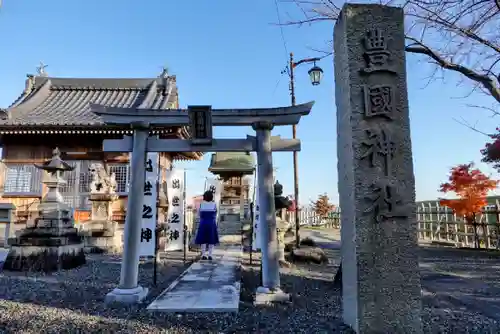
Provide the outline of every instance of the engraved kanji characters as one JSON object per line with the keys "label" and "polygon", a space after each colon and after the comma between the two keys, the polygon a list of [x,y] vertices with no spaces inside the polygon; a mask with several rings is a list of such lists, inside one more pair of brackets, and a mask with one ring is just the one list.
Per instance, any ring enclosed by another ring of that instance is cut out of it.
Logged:
{"label": "engraved kanji characters", "polygon": [[373,85],[371,86],[365,85],[363,90],[364,92],[364,97],[365,117],[370,118],[379,116],[384,117],[388,119],[393,120],[395,116],[396,107],[395,106],[395,87],[392,85]]}
{"label": "engraved kanji characters", "polygon": [[255,210],[255,223],[254,228],[256,229],[258,228],[258,224],[260,217],[260,212],[259,205],[256,205]]}
{"label": "engraved kanji characters", "polygon": [[177,196],[173,196],[172,199],[172,206],[177,207],[180,205],[180,198]]}
{"label": "engraved kanji characters", "polygon": [[366,68],[362,69],[362,73],[367,74],[375,72],[385,72],[396,73],[396,71],[389,65],[389,61],[391,54],[387,49],[387,40],[384,35],[383,31],[380,29],[373,29],[368,31],[364,40],[364,46],[366,51],[364,55],[366,62]]}
{"label": "engraved kanji characters", "polygon": [[184,195],[183,191],[185,183],[184,179],[180,174],[173,173],[170,180],[170,186],[168,190],[169,194],[169,207],[167,217],[167,225],[169,229],[166,235],[169,242],[177,245],[178,240],[184,238],[183,229],[186,228],[184,222]]}
{"label": "engraved kanji characters", "polygon": [[174,212],[169,220],[169,224],[179,224],[180,222],[180,218],[179,214]]}
{"label": "engraved kanji characters", "polygon": [[145,219],[151,219],[153,216],[153,210],[151,206],[144,204],[143,205],[143,209],[142,218]]}
{"label": "engraved kanji characters", "polygon": [[391,163],[396,150],[396,145],[392,138],[391,134],[388,130],[384,129],[377,130],[373,129],[367,129],[366,132],[367,136],[366,140],[362,141],[362,145],[367,147],[365,153],[360,156],[361,159],[365,158],[369,158],[371,167],[376,167],[377,156],[382,156],[384,160],[384,170],[386,176],[390,176],[392,171]]}
{"label": "engraved kanji characters", "polygon": [[150,242],[150,240],[154,240],[156,231],[156,187],[156,172],[154,163],[154,159],[148,157],[145,161],[145,165],[146,179],[144,183],[143,189],[144,199],[143,205],[142,216],[143,221],[142,223],[144,227],[141,230],[141,242]]}
{"label": "engraved kanji characters", "polygon": [[142,228],[141,233],[141,242],[145,241],[148,242],[153,238],[153,233],[151,229],[149,228]]}
{"label": "engraved kanji characters", "polygon": [[179,239],[180,235],[180,232],[177,230],[170,230],[169,233],[169,239],[170,241]]}
{"label": "engraved kanji characters", "polygon": [[372,205],[364,212],[370,213],[374,213],[376,221],[380,223],[384,220],[395,218],[404,218],[408,217],[405,206],[401,206],[402,199],[400,197],[396,187],[388,182],[384,181],[379,181],[372,185],[373,190],[373,194],[366,197],[366,199],[372,201]]}
{"label": "engraved kanji characters", "polygon": [[[379,223],[388,219],[408,216],[400,213],[406,209],[400,206],[402,202],[397,190],[397,184],[393,179],[393,163],[398,145],[394,140],[393,134],[389,127],[383,124],[383,118],[394,126],[398,126],[392,122],[397,121],[396,86],[387,82],[387,73],[398,74],[391,65],[391,53],[388,49],[388,39],[385,35],[383,30],[375,28],[368,31],[363,41],[365,51],[364,56],[367,66],[361,70],[362,74],[378,77],[372,80],[367,78],[367,84],[362,86],[364,102],[364,118],[368,126],[364,131],[365,138],[361,142],[362,152],[358,158],[368,160],[370,167],[379,169],[383,171],[383,176],[377,176],[375,183],[371,185],[373,189],[365,198],[371,202],[365,213],[375,213],[375,220]],[[377,79],[383,76],[383,80]]]}
{"label": "engraved kanji characters", "polygon": [[153,172],[153,164],[152,159],[148,158],[146,161],[145,168],[147,173],[148,172]]}
{"label": "engraved kanji characters", "polygon": [[201,112],[197,112],[196,117],[196,138],[205,138],[207,135],[205,129],[205,118],[203,113]]}
{"label": "engraved kanji characters", "polygon": [[148,180],[146,180],[144,186],[144,196],[152,196],[152,190],[153,186],[151,182]]}

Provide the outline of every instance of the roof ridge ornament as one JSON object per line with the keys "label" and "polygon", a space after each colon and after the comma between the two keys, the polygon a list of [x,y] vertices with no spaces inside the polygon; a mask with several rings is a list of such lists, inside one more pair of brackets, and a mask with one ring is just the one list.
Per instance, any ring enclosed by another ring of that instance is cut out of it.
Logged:
{"label": "roof ridge ornament", "polygon": [[39,65],[36,69],[37,73],[38,76],[42,77],[46,77],[48,76],[46,71],[45,70],[46,66],[47,67],[49,66],[45,64],[41,61],[40,61]]}
{"label": "roof ridge ornament", "polygon": [[4,108],[0,108],[0,119],[4,120],[9,119],[9,115],[10,117],[8,110]]}
{"label": "roof ridge ornament", "polygon": [[159,78],[168,78],[169,76],[169,70],[167,66],[162,66],[161,69],[162,71],[160,75],[159,74]]}

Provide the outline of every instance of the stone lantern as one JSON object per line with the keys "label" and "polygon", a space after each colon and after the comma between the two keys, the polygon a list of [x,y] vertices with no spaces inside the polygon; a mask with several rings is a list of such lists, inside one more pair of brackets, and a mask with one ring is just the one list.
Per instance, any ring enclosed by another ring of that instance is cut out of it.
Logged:
{"label": "stone lantern", "polygon": [[59,188],[67,182],[63,178],[63,173],[75,169],[60,158],[60,151],[56,148],[51,159],[40,165],[34,165],[45,172],[43,182],[48,190],[38,206],[39,215],[33,224],[18,232],[18,236],[9,240],[10,250],[4,264],[4,270],[27,271],[54,271],[62,269],[70,269],[85,264],[86,260],[83,250],[83,241],[75,227],[70,207],[64,203]]}

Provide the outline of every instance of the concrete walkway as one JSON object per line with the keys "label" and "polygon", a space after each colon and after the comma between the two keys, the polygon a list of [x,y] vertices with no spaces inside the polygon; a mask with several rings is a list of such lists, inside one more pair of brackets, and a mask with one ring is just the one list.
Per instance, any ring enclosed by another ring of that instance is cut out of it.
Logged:
{"label": "concrete walkway", "polygon": [[240,278],[238,274],[241,263],[242,250],[241,246],[227,246],[219,249],[215,248],[213,256],[213,261],[199,261],[193,264],[147,307],[148,311],[163,312],[238,312],[240,295]]}

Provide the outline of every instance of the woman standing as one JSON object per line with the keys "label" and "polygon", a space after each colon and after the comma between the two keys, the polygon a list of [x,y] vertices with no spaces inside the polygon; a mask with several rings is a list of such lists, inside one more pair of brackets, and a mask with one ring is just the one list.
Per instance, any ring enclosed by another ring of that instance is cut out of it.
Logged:
{"label": "woman standing", "polygon": [[[203,196],[203,200],[199,208],[200,222],[194,244],[201,245],[202,260],[212,260],[212,253],[215,245],[219,243],[219,239],[216,222],[217,212],[216,204],[214,201],[214,195],[212,191],[206,191]],[[208,248],[208,258],[206,254]]]}

